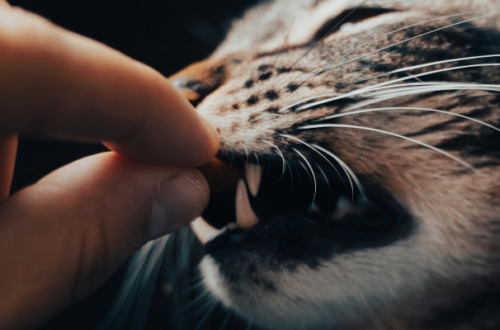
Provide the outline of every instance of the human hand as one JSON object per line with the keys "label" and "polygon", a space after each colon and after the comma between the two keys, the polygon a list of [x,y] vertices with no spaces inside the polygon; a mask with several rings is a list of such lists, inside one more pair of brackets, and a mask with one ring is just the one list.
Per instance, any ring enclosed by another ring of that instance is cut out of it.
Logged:
{"label": "human hand", "polygon": [[[0,0],[0,201],[0,271],[0,329],[24,329],[39,326],[62,310],[93,291],[108,278],[127,257],[147,241],[185,226],[202,212],[208,202],[208,186],[202,174],[193,168],[209,161],[217,151],[219,141],[215,129],[196,113],[192,106],[157,72],[105,46],[57,27],[40,17],[9,6],[4,0]],[[82,141],[101,141],[113,151],[85,158],[59,169],[33,185],[8,198],[16,149],[16,136],[20,133]]]}

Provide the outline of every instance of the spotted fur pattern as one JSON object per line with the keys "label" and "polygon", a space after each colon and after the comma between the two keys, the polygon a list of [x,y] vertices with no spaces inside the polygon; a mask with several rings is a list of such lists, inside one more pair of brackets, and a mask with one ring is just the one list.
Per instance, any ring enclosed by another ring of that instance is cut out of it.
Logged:
{"label": "spotted fur pattern", "polygon": [[[201,264],[202,282],[213,297],[235,313],[256,325],[272,329],[497,329],[500,325],[500,184],[500,132],[477,121],[500,127],[499,91],[500,57],[485,57],[453,61],[448,60],[500,54],[500,1],[474,0],[367,0],[276,0],[259,4],[234,23],[226,39],[208,60],[195,64],[172,77],[172,81],[218,129],[221,139],[220,157],[280,158],[280,152],[292,167],[301,161],[294,148],[311,160],[318,156],[316,152],[297,140],[320,146],[337,155],[359,176],[381,187],[411,214],[413,226],[405,236],[382,246],[326,254],[312,264],[305,260],[285,261],[272,253],[244,249],[218,256],[206,255]],[[360,113],[324,121],[327,116],[358,110],[388,107],[399,109]],[[303,126],[331,124],[348,126],[307,129]],[[406,139],[361,128],[371,128],[399,135]],[[438,109],[446,113],[438,113],[407,108]],[[407,70],[393,71],[435,62],[439,63]],[[350,29],[338,29],[347,22],[354,22]],[[408,140],[414,139],[435,149]],[[450,113],[470,117],[474,121]]]}

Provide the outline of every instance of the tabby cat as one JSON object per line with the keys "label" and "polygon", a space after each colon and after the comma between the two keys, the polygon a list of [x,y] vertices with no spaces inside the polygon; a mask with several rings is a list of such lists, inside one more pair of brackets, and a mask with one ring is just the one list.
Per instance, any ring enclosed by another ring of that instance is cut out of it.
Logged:
{"label": "tabby cat", "polygon": [[261,2],[234,23],[225,40],[209,59],[191,66],[170,78],[173,84],[218,128],[222,144],[213,170],[211,203],[202,220],[195,221],[193,228],[204,247],[204,256],[199,266],[203,300],[210,306],[220,303],[227,314],[236,316],[254,327],[266,329],[500,329],[500,129],[500,84],[500,0],[276,0]]}

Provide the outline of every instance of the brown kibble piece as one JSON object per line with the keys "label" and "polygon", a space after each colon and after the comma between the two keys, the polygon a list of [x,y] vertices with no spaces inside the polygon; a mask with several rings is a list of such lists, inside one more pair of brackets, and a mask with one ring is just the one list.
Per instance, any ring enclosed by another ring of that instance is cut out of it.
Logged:
{"label": "brown kibble piece", "polygon": [[244,176],[243,171],[241,168],[231,165],[216,158],[213,158],[211,162],[205,165],[200,168],[201,172],[205,175],[206,178],[210,187],[211,193],[220,193],[228,191],[235,190],[238,182]]}

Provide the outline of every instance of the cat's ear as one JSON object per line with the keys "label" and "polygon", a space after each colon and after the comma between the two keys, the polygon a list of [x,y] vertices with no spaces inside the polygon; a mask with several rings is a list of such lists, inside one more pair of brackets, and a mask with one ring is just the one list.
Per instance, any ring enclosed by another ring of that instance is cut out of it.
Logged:
{"label": "cat's ear", "polygon": [[333,33],[340,31],[345,30],[351,27],[355,24],[365,20],[371,18],[387,13],[394,12],[394,9],[390,9],[378,7],[358,7],[345,10],[340,14],[328,20],[319,28],[314,36],[312,41],[316,41],[320,40]]}

